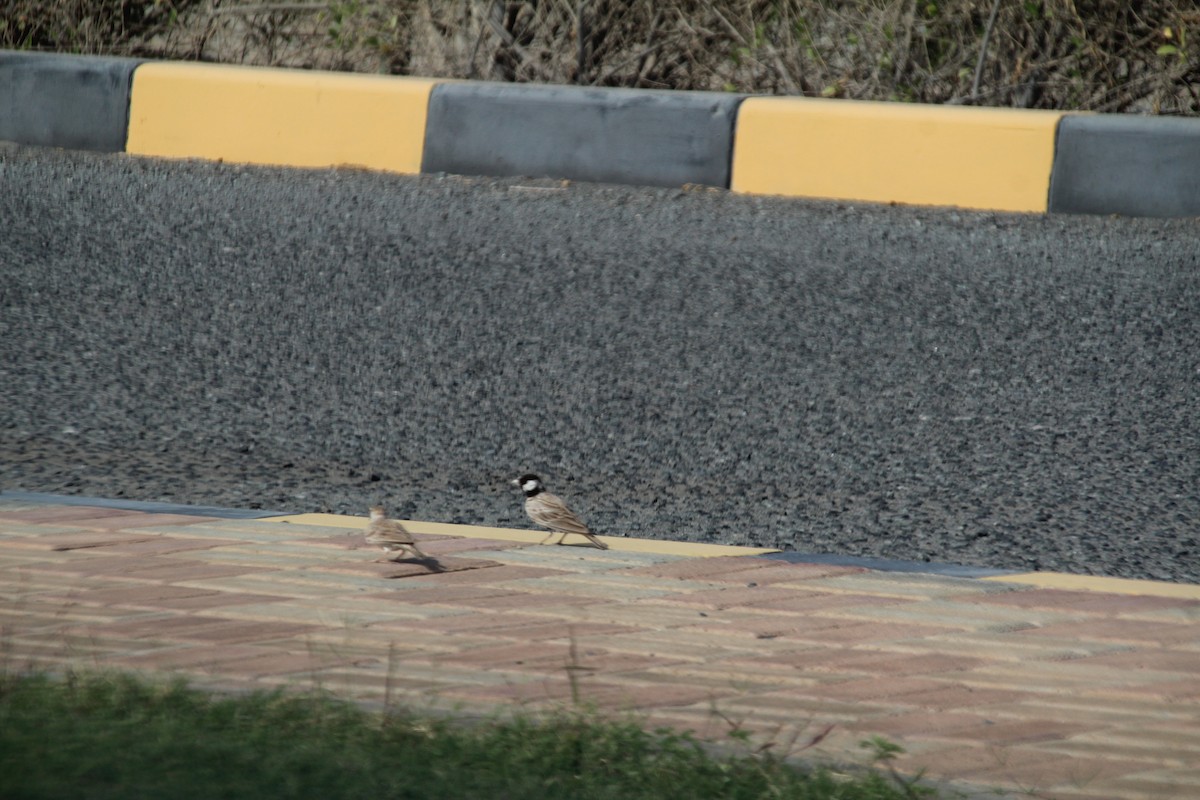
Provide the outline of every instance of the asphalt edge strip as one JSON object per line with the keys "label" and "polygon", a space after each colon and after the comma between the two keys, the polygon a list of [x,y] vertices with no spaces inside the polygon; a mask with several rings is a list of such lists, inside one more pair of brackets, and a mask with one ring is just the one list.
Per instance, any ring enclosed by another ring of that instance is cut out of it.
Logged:
{"label": "asphalt edge strip", "polygon": [[50,505],[81,506],[126,510],[144,513],[202,516],[227,519],[260,519],[280,516],[288,513],[274,510],[233,509],[229,508],[164,502],[142,501],[119,498],[101,498],[20,491],[0,491],[0,503],[8,502]]}
{"label": "asphalt edge strip", "polygon": [[[767,548],[607,536],[600,537],[616,552],[639,552],[701,558],[718,556],[756,558],[787,563],[819,564],[852,567],[883,573],[922,575],[952,579],[975,579],[1008,584],[1018,587],[1164,597],[1200,600],[1200,585],[1151,580],[986,568],[935,562],[898,560],[877,557],[783,551]],[[366,527],[366,517],[316,513],[293,513],[274,510],[235,509],[219,507],[16,491],[0,491],[0,502],[29,503],[47,505],[88,506],[144,512],[233,519],[249,519],[282,524],[307,524],[354,529]],[[479,538],[537,544],[544,538],[544,531],[406,520],[404,524],[417,534]]]}

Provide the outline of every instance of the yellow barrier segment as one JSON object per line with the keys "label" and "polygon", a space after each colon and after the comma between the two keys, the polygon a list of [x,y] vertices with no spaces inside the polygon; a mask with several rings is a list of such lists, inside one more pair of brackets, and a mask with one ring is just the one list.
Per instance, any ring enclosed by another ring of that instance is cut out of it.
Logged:
{"label": "yellow barrier segment", "polygon": [[1059,112],[792,98],[748,98],[739,107],[734,141],[731,188],[737,192],[1028,212],[1046,212]]}
{"label": "yellow barrier segment", "polygon": [[353,166],[404,173],[420,172],[429,96],[437,80],[187,63],[153,63],[137,66],[133,77],[127,150],[130,154],[304,167]]}
{"label": "yellow barrier segment", "polygon": [[983,580],[1073,591],[1091,591],[1115,594],[1141,595],[1200,600],[1200,585],[1171,583],[1162,581],[1079,575],[1048,572],[1026,573],[985,577]]}
{"label": "yellow barrier segment", "polygon": [[[599,536],[612,550],[620,552],[637,552],[694,557],[745,556],[779,552],[775,549],[604,536]],[[412,533],[487,539],[534,544],[541,542],[548,533],[544,531],[488,527],[456,524],[403,520],[402,524]],[[355,529],[365,529],[367,518],[321,513],[301,514],[264,518],[257,521],[288,523]],[[568,537],[569,544],[579,537]]]}

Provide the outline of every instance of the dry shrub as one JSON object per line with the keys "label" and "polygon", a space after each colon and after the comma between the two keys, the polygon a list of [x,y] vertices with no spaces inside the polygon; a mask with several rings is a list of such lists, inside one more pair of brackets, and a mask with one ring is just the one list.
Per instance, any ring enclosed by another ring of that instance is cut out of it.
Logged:
{"label": "dry shrub", "polygon": [[[1017,107],[1185,114],[1200,113],[1200,11],[1193,0],[867,0],[841,2],[806,0],[347,0],[342,2],[227,0],[145,0],[124,2],[77,0],[43,3],[19,0],[28,21],[34,7],[65,10],[36,27],[61,32],[32,38],[34,48],[69,49],[86,40],[88,53],[101,35],[110,36],[110,52],[241,63],[507,81],[724,91]],[[120,10],[111,21],[79,10],[90,7]],[[82,31],[65,33],[74,19]]]}
{"label": "dry shrub", "polygon": [[0,0],[0,47],[7,48],[85,54],[133,55],[144,39],[174,27],[181,12],[199,4],[200,0]]}

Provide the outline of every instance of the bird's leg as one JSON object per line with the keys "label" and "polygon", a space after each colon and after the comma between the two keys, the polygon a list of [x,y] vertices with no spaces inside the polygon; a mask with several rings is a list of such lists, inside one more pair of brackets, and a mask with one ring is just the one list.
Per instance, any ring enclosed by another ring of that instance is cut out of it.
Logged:
{"label": "bird's leg", "polygon": [[567,533],[565,531],[561,536],[559,540],[556,544],[560,546],[564,544]]}
{"label": "bird's leg", "polygon": [[554,531],[550,531],[539,543],[539,545],[545,544],[548,540],[552,538],[554,534]]}

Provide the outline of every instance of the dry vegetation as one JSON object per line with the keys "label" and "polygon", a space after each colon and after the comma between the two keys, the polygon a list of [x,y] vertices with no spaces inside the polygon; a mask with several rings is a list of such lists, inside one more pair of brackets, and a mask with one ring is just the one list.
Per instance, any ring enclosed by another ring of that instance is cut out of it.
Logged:
{"label": "dry vegetation", "polygon": [[0,47],[508,81],[724,91],[997,106],[1168,114],[1200,114],[1200,11],[1195,0],[685,0],[369,0],[271,2],[256,0],[0,0]]}

